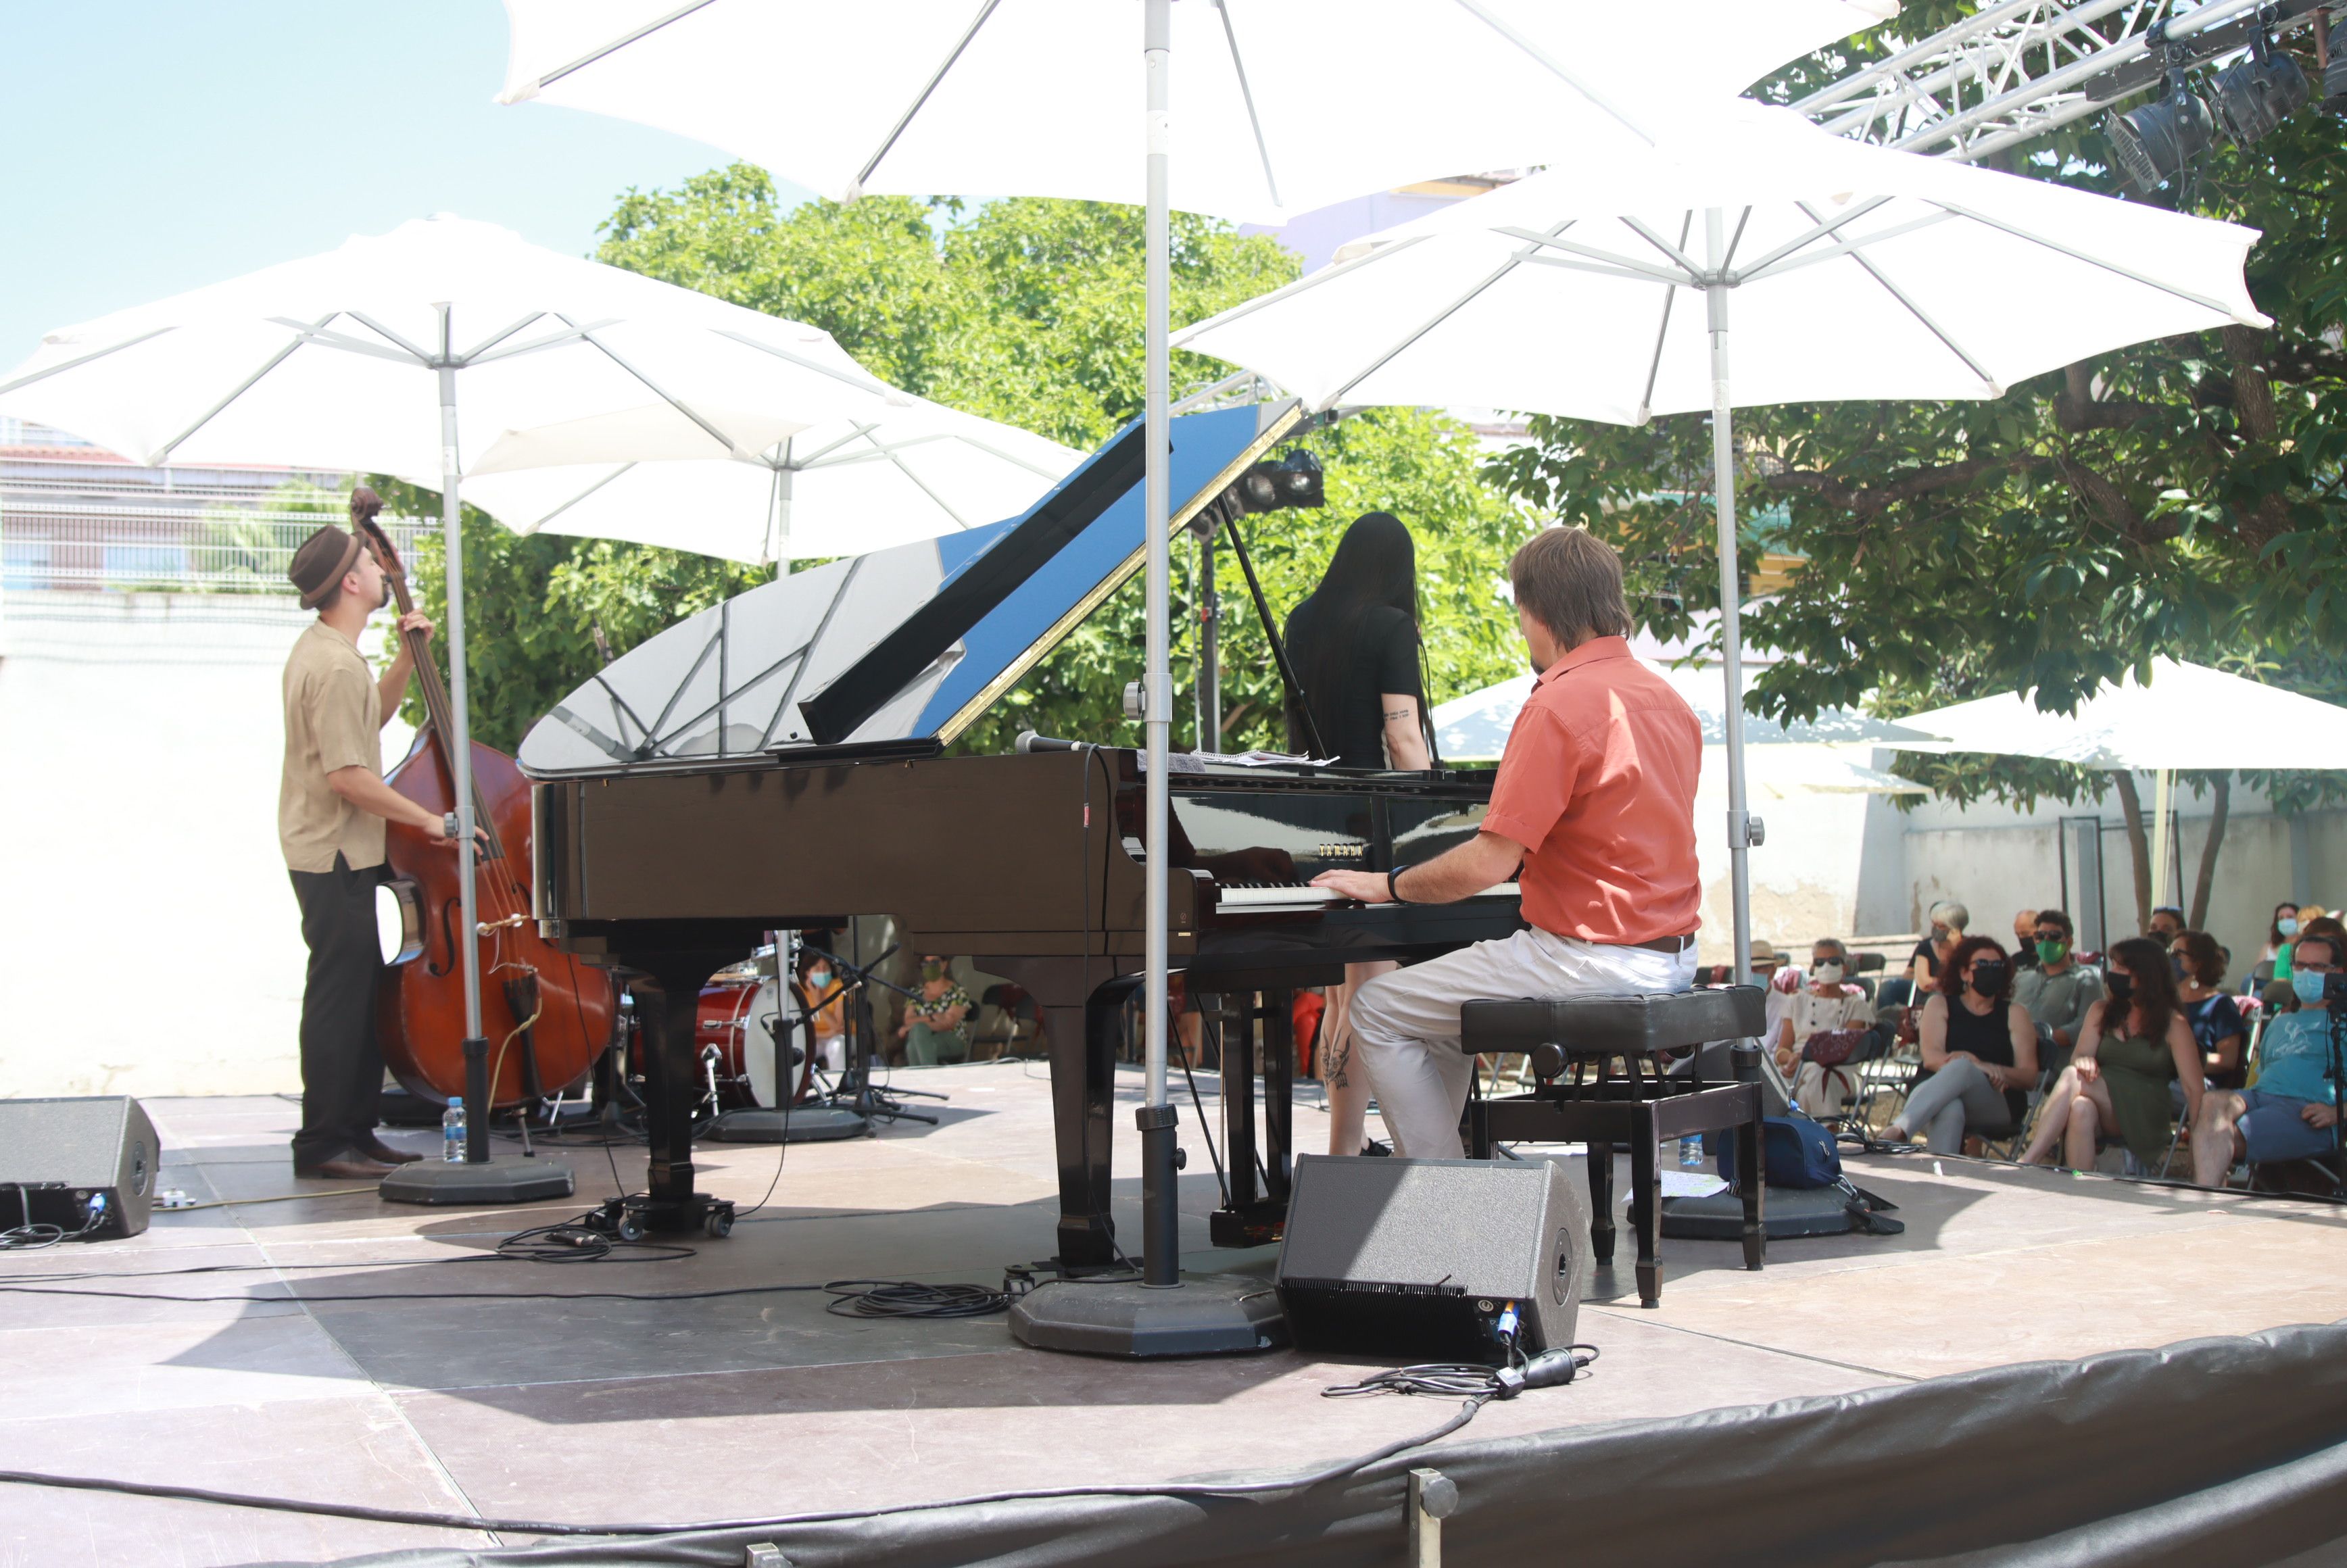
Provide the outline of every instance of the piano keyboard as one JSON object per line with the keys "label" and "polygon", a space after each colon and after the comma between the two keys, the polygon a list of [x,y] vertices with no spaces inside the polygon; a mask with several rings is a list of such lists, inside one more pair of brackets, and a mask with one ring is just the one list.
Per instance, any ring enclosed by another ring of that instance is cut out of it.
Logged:
{"label": "piano keyboard", "polygon": [[[1217,907],[1227,910],[1251,910],[1255,911],[1316,908],[1349,901],[1331,889],[1306,885],[1285,886],[1217,886]],[[1518,897],[1519,884],[1509,882],[1485,888],[1475,897]]]}

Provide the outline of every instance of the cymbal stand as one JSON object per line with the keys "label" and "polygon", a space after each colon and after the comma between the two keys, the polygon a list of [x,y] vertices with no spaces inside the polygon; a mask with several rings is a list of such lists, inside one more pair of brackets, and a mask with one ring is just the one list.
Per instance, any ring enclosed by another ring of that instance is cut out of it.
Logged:
{"label": "cymbal stand", "polygon": [[830,1096],[832,1104],[847,1103],[862,1115],[895,1121],[907,1119],[936,1126],[939,1118],[911,1110],[900,1102],[907,1098],[947,1099],[944,1094],[875,1084],[872,1073],[876,1031],[868,994],[869,987],[877,986],[910,999],[918,999],[918,993],[890,982],[874,971],[897,949],[894,943],[867,965],[858,965],[829,950],[809,945],[809,949],[831,960],[836,977],[832,990],[808,1009],[812,1015],[841,994],[853,991],[853,1041],[846,1071]]}

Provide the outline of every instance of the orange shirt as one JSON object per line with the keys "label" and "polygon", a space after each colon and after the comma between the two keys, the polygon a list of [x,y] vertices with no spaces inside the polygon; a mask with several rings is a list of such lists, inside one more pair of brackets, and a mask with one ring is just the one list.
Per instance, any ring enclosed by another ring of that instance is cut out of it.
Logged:
{"label": "orange shirt", "polygon": [[1668,683],[1632,657],[1625,639],[1607,636],[1577,646],[1542,674],[1516,720],[1503,753],[1483,828],[1529,847],[1520,878],[1523,916],[1533,925],[1558,935],[1607,943],[1633,943],[1689,934],[1697,927],[1701,891],[1692,813],[1701,762],[1702,731],[1691,707]]}

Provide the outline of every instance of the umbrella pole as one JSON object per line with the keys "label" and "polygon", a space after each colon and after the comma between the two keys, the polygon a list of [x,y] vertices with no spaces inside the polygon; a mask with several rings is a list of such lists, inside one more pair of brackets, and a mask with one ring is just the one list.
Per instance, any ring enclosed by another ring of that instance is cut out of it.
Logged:
{"label": "umbrella pole", "polygon": [[1724,213],[1715,207],[1706,211],[1706,261],[1713,277],[1706,286],[1713,405],[1713,438],[1723,666],[1725,749],[1727,774],[1734,970],[1737,984],[1749,983],[1751,935],[1748,848],[1758,839],[1747,809],[1741,693],[1740,580],[1735,507],[1733,437],[1728,360],[1728,287],[1718,276],[1725,267]]}
{"label": "umbrella pole", "polygon": [[444,551],[451,701],[455,728],[450,762],[456,805],[461,929],[468,938],[460,943],[466,1034],[463,1046],[466,1067],[466,1163],[488,1162],[490,1095],[487,1046],[482,1028],[476,891],[475,819],[470,749],[455,365],[445,359],[437,367],[442,440]]}
{"label": "umbrella pole", "polygon": [[1168,648],[1170,610],[1169,476],[1170,138],[1170,0],[1145,0],[1144,70],[1146,82],[1145,356],[1146,708],[1146,898],[1144,1004],[1147,1097],[1138,1118],[1143,1140],[1144,1283],[1159,1288],[1179,1285],[1178,1207],[1174,1189],[1175,1113],[1168,1099],[1168,940],[1167,934],[1170,703]]}

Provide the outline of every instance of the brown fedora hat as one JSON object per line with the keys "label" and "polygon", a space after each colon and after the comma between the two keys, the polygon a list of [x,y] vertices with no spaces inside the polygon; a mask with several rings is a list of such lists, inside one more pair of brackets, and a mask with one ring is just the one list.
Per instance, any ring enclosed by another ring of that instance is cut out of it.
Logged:
{"label": "brown fedora hat", "polygon": [[360,537],[337,526],[328,525],[320,528],[295,550],[287,574],[300,593],[300,603],[303,609],[314,609],[354,566],[364,547]]}

